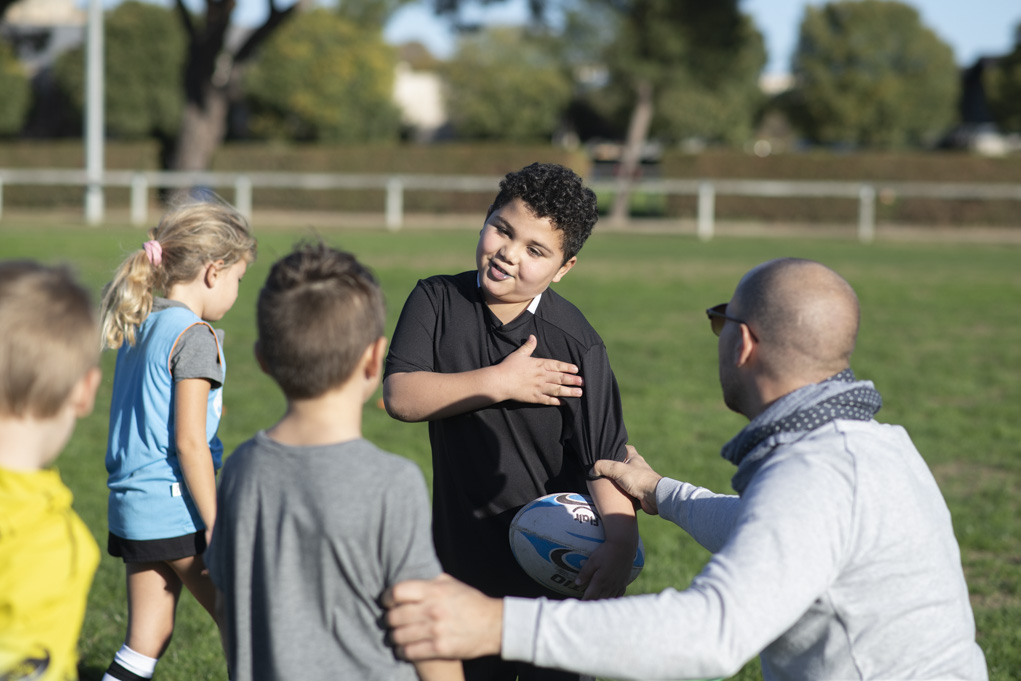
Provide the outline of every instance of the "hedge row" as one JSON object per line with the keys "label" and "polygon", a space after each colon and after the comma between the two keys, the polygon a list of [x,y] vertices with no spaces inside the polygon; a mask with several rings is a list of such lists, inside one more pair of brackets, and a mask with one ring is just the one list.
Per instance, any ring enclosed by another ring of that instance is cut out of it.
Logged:
{"label": "hedge row", "polygon": [[[796,153],[762,158],[739,152],[710,151],[698,154],[669,153],[649,172],[665,178],[715,178],[874,181],[1021,183],[1021,157],[987,158],[960,153]],[[314,145],[226,144],[214,157],[213,170],[226,171],[244,170],[281,172],[445,174],[498,176],[534,161],[559,162],[587,176],[595,171],[585,154],[545,146],[467,145],[357,147]],[[877,205],[877,220],[909,224],[1014,226],[1021,224],[1021,202],[909,199],[881,193]],[[858,208],[856,200],[717,196],[716,214],[719,219],[800,222],[855,222]],[[256,209],[381,212],[384,204],[383,191],[296,191],[258,188],[254,197]],[[79,141],[52,142],[12,142],[0,144],[0,168],[83,168],[85,151]],[[429,213],[471,213],[482,210],[491,196],[465,193],[408,191],[404,199],[405,211]],[[4,204],[9,207],[81,206],[82,189],[67,187],[5,187]],[[159,149],[156,143],[109,144],[104,154],[109,169],[159,169]],[[638,216],[695,217],[695,198],[638,195],[631,206]],[[127,207],[128,190],[109,189],[106,195],[107,206]],[[601,207],[609,205],[613,196],[600,196]],[[230,190],[224,190],[225,198],[232,198]]]}
{"label": "hedge row", "polygon": [[[1021,157],[988,158],[957,152],[898,153],[805,153],[759,157],[738,153],[707,152],[699,154],[667,154],[658,168],[662,177],[683,178],[862,181],[884,182],[994,183],[1021,184]],[[881,193],[877,199],[876,218],[881,222],[949,226],[985,225],[998,226],[1021,226],[1021,201],[938,200],[899,197],[890,193]],[[720,197],[716,201],[716,216],[721,219],[814,222],[853,222],[857,220],[858,204],[856,200],[809,198]],[[693,198],[670,197],[664,210],[667,215],[695,216],[696,204]]]}

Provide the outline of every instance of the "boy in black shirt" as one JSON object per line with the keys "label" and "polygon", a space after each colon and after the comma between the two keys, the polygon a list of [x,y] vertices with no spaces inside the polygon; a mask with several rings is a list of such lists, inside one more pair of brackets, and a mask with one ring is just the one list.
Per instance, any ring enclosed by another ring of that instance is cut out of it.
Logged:
{"label": "boy in black shirt", "polygon": [[[598,458],[626,459],[626,436],[617,384],[601,339],[577,308],[547,287],[568,273],[597,219],[595,195],[572,170],[553,164],[533,164],[504,178],[481,231],[476,251],[476,269],[456,275],[438,275],[419,282],[403,308],[386,361],[383,395],[388,413],[402,421],[428,421],[433,457],[433,532],[437,553],[446,572],[492,596],[559,597],[530,579],[515,562],[508,543],[509,523],[521,506],[544,494],[568,491],[590,494],[603,519],[607,540],[587,561],[578,578],[586,598],[614,597],[623,593],[639,539],[632,502],[607,479],[592,479],[588,471]],[[578,679],[573,675],[486,658],[465,663],[466,679]]]}

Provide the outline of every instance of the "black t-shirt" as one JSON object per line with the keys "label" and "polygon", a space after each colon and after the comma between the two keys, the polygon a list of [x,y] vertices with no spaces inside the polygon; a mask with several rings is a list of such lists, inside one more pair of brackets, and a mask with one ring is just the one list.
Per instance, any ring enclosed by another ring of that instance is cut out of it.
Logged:
{"label": "black t-shirt", "polygon": [[437,553],[446,571],[491,595],[553,596],[519,570],[508,545],[509,522],[521,506],[544,494],[567,491],[587,493],[586,476],[598,458],[624,459],[627,440],[618,388],[602,340],[577,308],[549,288],[543,293],[534,313],[526,312],[504,326],[481,298],[475,270],[456,275],[440,275],[419,281],[402,310],[386,360],[385,375],[418,371],[457,373],[497,364],[535,335],[538,342],[532,357],[552,358],[577,365],[585,382],[582,398],[563,398],[559,407],[507,401],[461,415],[430,421],[429,430],[433,456],[433,530]]}

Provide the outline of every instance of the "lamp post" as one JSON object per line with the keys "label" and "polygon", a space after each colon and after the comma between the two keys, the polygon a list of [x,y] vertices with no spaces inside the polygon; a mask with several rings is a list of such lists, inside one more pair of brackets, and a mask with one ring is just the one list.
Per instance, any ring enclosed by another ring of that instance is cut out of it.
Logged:
{"label": "lamp post", "polygon": [[85,196],[85,216],[87,224],[96,225],[102,221],[104,210],[104,199],[102,176],[104,169],[104,98],[103,9],[101,0],[89,0],[86,41],[85,146],[87,186]]}

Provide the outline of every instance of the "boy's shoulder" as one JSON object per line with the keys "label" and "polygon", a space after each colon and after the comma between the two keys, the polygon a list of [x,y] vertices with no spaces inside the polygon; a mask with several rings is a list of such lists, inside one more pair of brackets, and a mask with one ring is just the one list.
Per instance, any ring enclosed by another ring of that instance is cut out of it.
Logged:
{"label": "boy's shoulder", "polygon": [[265,430],[261,430],[237,447],[224,464],[223,475],[246,474],[250,469],[295,464],[312,465],[314,469],[350,466],[355,462],[359,471],[370,469],[377,475],[403,476],[409,473],[421,475],[421,471],[415,463],[404,457],[382,449],[367,439],[363,438],[332,444],[312,446],[298,446],[281,443],[271,438]]}
{"label": "boy's shoulder", "polygon": [[588,346],[602,344],[602,340],[600,336],[581,310],[571,302],[551,288],[547,288],[542,294],[542,298],[535,312],[536,320],[542,323],[559,329],[562,333],[571,337],[581,344]]}
{"label": "boy's shoulder", "polygon": [[472,270],[456,274],[438,274],[419,280],[405,303],[405,311],[415,315],[429,308],[436,313],[459,315],[467,315],[483,303],[479,291],[477,271]]}
{"label": "boy's shoulder", "polygon": [[431,293],[438,293],[446,291],[457,291],[463,293],[470,293],[478,290],[478,273],[474,269],[456,274],[441,274],[433,275],[418,281],[417,287]]}

